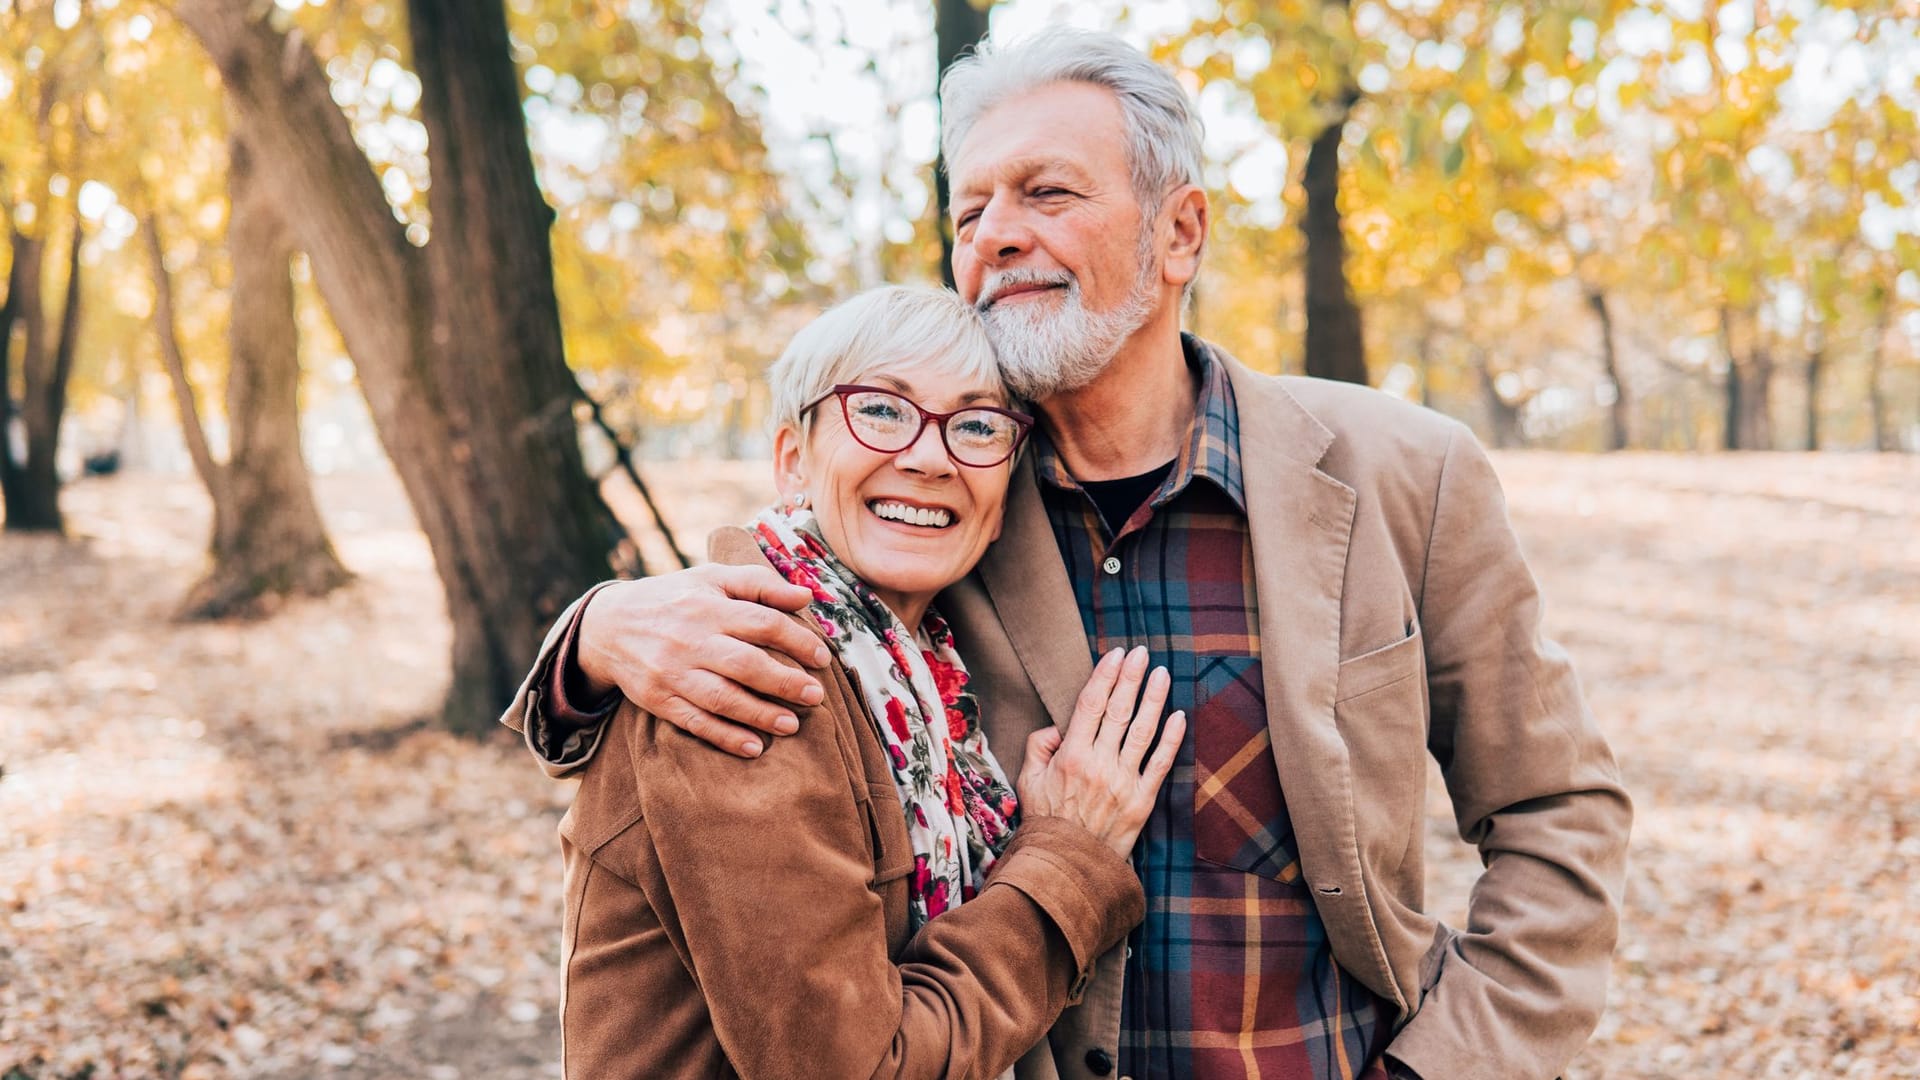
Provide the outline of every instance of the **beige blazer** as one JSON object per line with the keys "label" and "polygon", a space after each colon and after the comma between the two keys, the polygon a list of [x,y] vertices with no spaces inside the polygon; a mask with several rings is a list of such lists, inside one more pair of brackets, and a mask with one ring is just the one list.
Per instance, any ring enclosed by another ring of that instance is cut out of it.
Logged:
{"label": "beige blazer", "polygon": [[[1236,395],[1263,647],[1271,654],[1262,668],[1275,758],[1306,878],[1340,964],[1401,1010],[1390,1052],[1429,1080],[1553,1078],[1582,1047],[1598,1021],[1617,932],[1631,807],[1610,751],[1585,705],[1567,656],[1540,632],[1541,601],[1509,523],[1500,487],[1487,457],[1464,425],[1372,390],[1318,379],[1263,376],[1225,358]],[[1046,723],[1066,724],[1092,664],[1073,594],[1030,469],[1018,469],[1002,533],[973,575],[938,599],[972,671],[990,743],[1006,769],[1018,772],[1027,733]],[[1423,911],[1424,804],[1428,753],[1440,763],[1462,838],[1478,845],[1487,869],[1474,891],[1466,930],[1447,928]],[[1060,1078],[1092,1078],[1087,1051],[1102,1047],[1117,1060],[1123,962],[1117,952],[1103,958],[1082,1003],[1065,1014],[1049,1034]]]}

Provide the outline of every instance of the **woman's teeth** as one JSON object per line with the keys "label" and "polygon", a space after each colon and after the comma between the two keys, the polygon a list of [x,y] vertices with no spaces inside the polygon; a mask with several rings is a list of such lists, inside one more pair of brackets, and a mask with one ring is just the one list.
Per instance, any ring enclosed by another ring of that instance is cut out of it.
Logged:
{"label": "woman's teeth", "polygon": [[894,501],[877,501],[870,504],[870,509],[881,518],[917,526],[943,528],[951,524],[952,516],[948,510],[933,508],[918,508]]}

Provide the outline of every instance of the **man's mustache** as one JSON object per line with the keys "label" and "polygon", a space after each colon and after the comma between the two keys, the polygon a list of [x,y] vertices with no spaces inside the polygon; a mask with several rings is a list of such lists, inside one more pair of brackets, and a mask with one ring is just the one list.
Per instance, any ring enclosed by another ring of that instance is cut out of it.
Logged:
{"label": "man's mustache", "polygon": [[1013,269],[999,272],[986,279],[975,308],[983,313],[1009,291],[1018,288],[1034,285],[1077,289],[1077,280],[1071,272],[1064,270]]}

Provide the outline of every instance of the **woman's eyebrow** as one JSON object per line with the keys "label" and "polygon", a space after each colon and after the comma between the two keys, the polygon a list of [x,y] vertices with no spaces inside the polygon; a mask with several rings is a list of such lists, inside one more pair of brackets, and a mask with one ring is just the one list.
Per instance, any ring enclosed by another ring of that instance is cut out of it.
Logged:
{"label": "woman's eyebrow", "polygon": [[[912,400],[918,401],[914,387],[906,381],[893,375],[882,374],[871,377],[876,385],[884,385],[898,392]],[[1001,395],[989,390],[972,390],[957,397],[957,403],[961,405],[969,405],[984,401],[1004,407],[1005,403]]]}

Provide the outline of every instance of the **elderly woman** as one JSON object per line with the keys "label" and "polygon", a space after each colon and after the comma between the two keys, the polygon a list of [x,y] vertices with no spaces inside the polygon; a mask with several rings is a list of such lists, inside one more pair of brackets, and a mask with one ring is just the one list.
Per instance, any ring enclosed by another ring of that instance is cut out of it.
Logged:
{"label": "elderly woman", "polygon": [[985,741],[956,642],[930,601],[971,569],[998,533],[1013,460],[1032,421],[1013,406],[976,313],[947,291],[889,286],[864,293],[826,313],[796,336],[773,370],[779,505],[710,539],[717,563],[770,566],[815,596],[803,619],[831,650],[825,700],[755,761],[723,754],[629,705],[604,729],[561,830],[566,863],[562,1050],[568,1077],[995,1077],[1041,1040],[1093,963],[1142,918],[1142,890],[1126,858],[1185,731],[1179,713],[1158,728],[1168,680],[1139,650],[1100,661],[1065,737],[1050,730],[1029,741],[1017,797]]}

